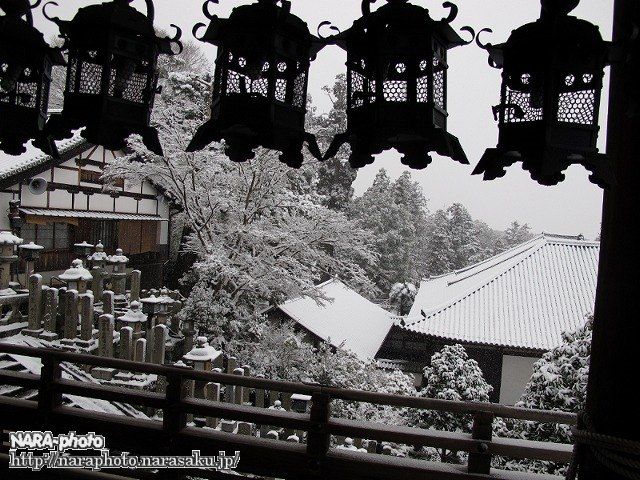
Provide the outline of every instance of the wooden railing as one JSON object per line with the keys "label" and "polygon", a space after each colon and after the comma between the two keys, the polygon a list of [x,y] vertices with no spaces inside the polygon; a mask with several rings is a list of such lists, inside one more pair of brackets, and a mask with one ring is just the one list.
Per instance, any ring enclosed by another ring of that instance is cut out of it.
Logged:
{"label": "wooden railing", "polygon": [[[486,403],[465,403],[385,394],[271,380],[78,354],[49,349],[37,349],[0,343],[0,352],[40,358],[42,362],[41,375],[0,370],[0,384],[15,385],[38,390],[37,402],[0,396],[0,430],[51,430],[58,433],[77,432],[93,432],[106,436],[108,448],[143,455],[190,455],[192,450],[200,450],[203,455],[215,455],[220,451],[241,451],[241,460],[237,472],[286,479],[310,478],[386,480],[420,478],[438,480],[477,480],[491,478],[510,480],[552,479],[557,478],[490,469],[492,456],[569,463],[572,453],[572,445],[493,437],[491,425],[495,417],[574,425],[577,416],[567,413],[524,409]],[[473,430],[470,434],[403,427],[335,418],[330,415],[330,403],[337,399],[349,401],[473,415]],[[190,380],[240,386],[247,388],[310,395],[312,399],[310,414],[305,414],[185,397],[185,382]],[[416,445],[469,453],[468,465],[455,465],[331,448],[331,435]],[[61,362],[158,375],[167,380],[163,393],[129,389],[63,379]],[[188,414],[222,418],[307,432],[306,445],[188,426],[186,420]],[[140,419],[83,410],[62,405],[63,394],[113,401],[163,411],[162,420]],[[196,476],[202,478],[221,478],[220,473],[197,470]],[[144,475],[138,474],[118,472],[119,475]]]}

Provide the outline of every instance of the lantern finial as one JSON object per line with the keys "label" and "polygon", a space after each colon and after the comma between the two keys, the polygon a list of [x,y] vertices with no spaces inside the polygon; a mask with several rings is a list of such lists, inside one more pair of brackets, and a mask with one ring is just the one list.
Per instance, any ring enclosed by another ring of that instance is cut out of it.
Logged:
{"label": "lantern finial", "polygon": [[543,17],[547,15],[555,16],[560,15],[568,15],[572,11],[578,6],[580,0],[541,0],[542,12]]}

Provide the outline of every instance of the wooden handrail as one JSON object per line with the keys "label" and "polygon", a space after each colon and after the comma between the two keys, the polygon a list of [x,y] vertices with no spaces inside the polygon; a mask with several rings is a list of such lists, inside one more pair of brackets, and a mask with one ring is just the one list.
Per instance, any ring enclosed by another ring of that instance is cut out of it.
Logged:
{"label": "wooden handrail", "polygon": [[[88,424],[108,430],[123,445],[113,444],[111,448],[150,448],[146,445],[131,444],[122,431],[125,425],[142,438],[152,437],[159,443],[157,454],[173,454],[186,446],[203,444],[201,437],[244,446],[248,449],[242,455],[257,455],[261,451],[277,453],[296,467],[296,471],[323,478],[336,467],[343,470],[334,478],[360,478],[344,463],[349,456],[330,448],[331,435],[342,436],[469,452],[468,471],[404,462],[400,459],[384,460],[387,464],[398,464],[398,475],[381,477],[384,468],[372,474],[361,471],[363,477],[404,479],[400,472],[418,471],[431,473],[430,478],[470,479],[483,478],[490,473],[491,457],[497,455],[508,457],[559,462],[570,462],[572,451],[571,445],[492,437],[492,423],[496,416],[535,421],[574,424],[575,414],[530,410],[486,403],[465,403],[385,394],[255,378],[86,355],[51,349],[39,349],[0,343],[0,353],[6,353],[41,358],[43,365],[40,376],[21,372],[0,372],[0,383],[38,389],[38,402],[0,397],[0,406],[11,420],[4,428],[20,425],[20,419],[35,417],[35,427],[53,429],[66,425],[76,429]],[[330,402],[335,399],[473,415],[473,430],[471,434],[394,426],[330,417]],[[259,389],[311,395],[311,414],[306,414],[186,397],[185,382],[193,380],[226,384]],[[62,378],[61,361],[154,374],[166,378],[163,394]],[[188,427],[186,417],[193,414],[206,417],[220,418],[307,432],[307,447],[264,439]],[[85,412],[63,406],[62,394],[99,399],[163,410],[162,423],[152,419],[139,420],[105,413]],[[377,464],[381,461],[366,454],[364,463]],[[277,467],[276,473],[288,472],[287,467]],[[261,473],[260,467],[250,473]],[[513,476],[495,478],[519,478]]]}

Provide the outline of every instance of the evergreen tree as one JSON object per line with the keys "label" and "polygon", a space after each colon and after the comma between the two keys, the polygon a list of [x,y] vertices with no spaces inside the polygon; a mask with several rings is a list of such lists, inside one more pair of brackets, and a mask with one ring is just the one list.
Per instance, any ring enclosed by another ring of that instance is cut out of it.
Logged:
{"label": "evergreen tree", "polygon": [[508,229],[504,233],[502,241],[505,249],[514,246],[518,245],[532,238],[531,230],[528,224],[521,225],[518,221],[513,221]]}
{"label": "evergreen tree", "polygon": [[452,270],[454,253],[452,240],[450,234],[448,217],[444,210],[438,210],[431,218],[430,232],[427,237],[427,241],[426,255],[427,263],[426,270],[430,276],[443,274]]}
{"label": "evergreen tree", "polygon": [[[576,331],[563,334],[563,343],[546,354],[534,364],[533,373],[517,407],[578,413],[584,409],[589,367],[593,321],[590,317],[584,326]],[[537,441],[561,443],[572,443],[570,426],[561,424],[520,421],[507,422],[507,436]],[[541,473],[562,474],[567,466],[543,461],[503,461],[502,465],[508,469]]]}
{"label": "evergreen tree", "polygon": [[475,260],[479,259],[480,248],[476,234],[476,227],[472,218],[465,207],[458,203],[454,203],[447,211],[449,234],[451,240],[453,253],[451,260],[452,267],[456,270],[466,267]]}
{"label": "evergreen tree", "polygon": [[394,306],[399,315],[403,316],[408,314],[414,302],[417,293],[417,289],[415,285],[411,283],[395,283],[393,286],[389,294],[389,303]]}

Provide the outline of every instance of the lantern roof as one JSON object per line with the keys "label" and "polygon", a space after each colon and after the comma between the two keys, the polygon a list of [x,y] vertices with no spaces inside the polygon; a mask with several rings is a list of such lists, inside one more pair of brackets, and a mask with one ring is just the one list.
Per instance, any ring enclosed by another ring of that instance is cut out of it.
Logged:
{"label": "lantern roof", "polygon": [[130,323],[143,323],[147,321],[147,316],[142,312],[141,307],[141,303],[137,301],[132,301],[129,309],[121,316],[117,319],[123,322]]}
{"label": "lantern roof", "polygon": [[114,31],[118,31],[137,36],[142,40],[153,41],[162,53],[172,53],[171,46],[172,39],[157,37],[154,27],[155,10],[152,0],[146,0],[147,8],[146,15],[131,6],[132,0],[113,0],[109,2],[87,6],[79,9],[72,20],[62,20],[56,17],[46,17],[58,25],[62,36],[87,45],[99,45],[106,44]]}
{"label": "lantern roof", "polygon": [[116,251],[115,255],[109,256],[107,260],[111,263],[117,264],[119,263],[126,264],[129,260],[129,258],[124,255],[122,249],[118,248]]}
{"label": "lantern roof", "polygon": [[175,302],[172,298],[166,295],[158,296],[152,295],[149,297],[141,299],[141,304],[156,305],[170,305]]}
{"label": "lantern roof", "polygon": [[[323,41],[310,33],[307,23],[290,12],[291,4],[286,0],[282,2],[282,6],[278,6],[276,0],[259,0],[255,3],[235,7],[229,17],[225,19],[208,14],[206,8],[208,1],[205,5],[205,12],[212,21],[201,40],[217,46],[230,46],[243,47],[250,51],[261,50],[265,48],[272,48],[277,34],[295,40],[309,42],[309,57],[313,58],[325,45]],[[298,50],[298,54],[302,56],[307,55],[307,51]]]}
{"label": "lantern roof", "polygon": [[598,26],[587,21],[568,15],[572,8],[548,8],[544,0],[540,19],[513,30],[508,40],[504,43],[496,45],[479,45],[488,50],[493,65],[499,68],[503,67],[506,61],[511,68],[516,68],[520,65],[524,68],[546,70],[551,66],[557,65],[570,66],[586,66],[601,67],[608,64],[610,42],[604,42]]}
{"label": "lantern roof", "polygon": [[[366,1],[363,5],[363,16],[355,21],[350,29],[333,37],[336,44],[346,50],[348,44],[361,44],[365,48],[370,47],[372,38],[387,43],[385,39],[390,35],[395,35],[397,40],[402,40],[393,30],[393,26],[397,25],[402,38],[406,39],[414,47],[422,42],[426,45],[431,45],[431,35],[438,37],[447,49],[468,44],[449,24],[457,17],[458,10],[456,6],[447,2],[451,12],[449,16],[440,20],[434,20],[430,15],[428,9],[418,5],[408,3],[408,0],[387,0],[387,4],[382,6],[374,12],[369,12],[369,7]],[[404,48],[403,44],[397,47]]]}
{"label": "lantern roof", "polygon": [[[5,58],[14,58],[25,62],[38,61],[45,56],[50,55],[52,63],[58,65],[63,65],[65,62],[60,49],[51,47],[45,40],[43,34],[33,26],[31,12],[28,10],[24,12],[17,10],[0,16],[0,57]],[[26,21],[21,18],[22,15],[27,15]]]}
{"label": "lantern roof", "polygon": [[18,247],[19,249],[24,250],[39,251],[44,249],[44,247],[40,245],[38,245],[33,242],[29,242],[28,244],[23,244]]}
{"label": "lantern roof", "polygon": [[197,345],[189,352],[183,356],[183,360],[190,361],[197,361],[201,362],[212,361],[222,355],[222,352],[209,345],[206,337],[201,336],[197,338]]}
{"label": "lantern roof", "polygon": [[89,281],[93,279],[91,274],[83,265],[81,259],[77,259],[72,262],[72,266],[59,276],[59,279],[66,282],[75,281]]}
{"label": "lantern roof", "polygon": [[1,231],[0,234],[0,245],[19,245],[23,243],[23,239],[18,237],[9,231]]}

